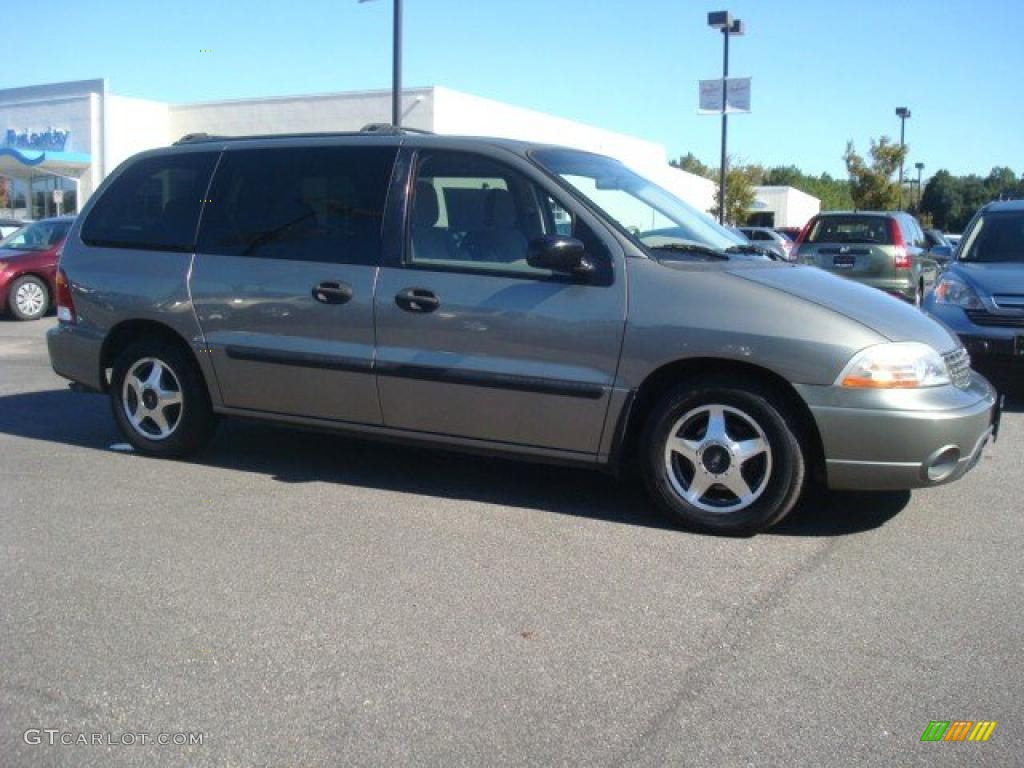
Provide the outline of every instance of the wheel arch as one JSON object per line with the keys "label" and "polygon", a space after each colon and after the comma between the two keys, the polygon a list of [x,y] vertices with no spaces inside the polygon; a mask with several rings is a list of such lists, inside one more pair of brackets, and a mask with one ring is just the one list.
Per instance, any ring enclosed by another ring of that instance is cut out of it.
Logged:
{"label": "wheel arch", "polygon": [[119,354],[130,345],[144,338],[157,338],[181,349],[190,359],[205,382],[203,369],[193,349],[181,334],[168,325],[153,320],[143,319],[132,319],[122,321],[113,326],[106,336],[101,347],[100,358],[100,380],[105,391],[109,390],[110,378],[108,374]]}
{"label": "wheel arch", "polygon": [[624,426],[619,429],[619,436],[611,452],[613,469],[619,471],[622,466],[635,460],[642,431],[653,409],[668,391],[688,379],[710,374],[731,375],[746,381],[755,381],[767,387],[792,408],[800,430],[798,438],[807,451],[808,470],[815,481],[825,482],[824,447],[814,418],[805,401],[785,378],[766,368],[747,362],[717,358],[700,357],[677,360],[663,365],[649,374],[635,391],[624,414]]}

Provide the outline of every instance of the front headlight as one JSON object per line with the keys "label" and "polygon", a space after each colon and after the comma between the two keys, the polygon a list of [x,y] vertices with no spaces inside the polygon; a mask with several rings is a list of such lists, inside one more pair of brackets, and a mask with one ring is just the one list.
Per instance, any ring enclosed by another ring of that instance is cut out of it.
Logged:
{"label": "front headlight", "polygon": [[928,345],[915,342],[897,342],[869,347],[856,354],[837,379],[837,385],[847,388],[906,389],[941,386],[951,382],[948,368],[941,355]]}
{"label": "front headlight", "polygon": [[967,309],[979,309],[983,306],[975,291],[962,280],[953,275],[943,275],[934,288],[934,299],[936,304],[941,304],[957,306]]}

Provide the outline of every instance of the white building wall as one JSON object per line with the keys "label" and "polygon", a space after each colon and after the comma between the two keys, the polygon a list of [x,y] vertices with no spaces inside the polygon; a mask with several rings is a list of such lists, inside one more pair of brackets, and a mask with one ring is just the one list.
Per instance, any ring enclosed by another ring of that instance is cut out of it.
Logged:
{"label": "white building wall", "polygon": [[778,227],[801,227],[820,211],[820,200],[795,188],[787,186],[755,186],[755,205],[751,212],[758,213],[771,212],[775,214],[774,225]]}
{"label": "white building wall", "polygon": [[[362,92],[235,100],[171,106],[168,143],[190,133],[203,133],[227,135],[255,135],[288,132],[310,132],[355,131],[370,123],[391,123],[391,91],[366,91]],[[432,131],[433,117],[432,88],[403,90],[403,123],[412,128]]]}
{"label": "white building wall", "polygon": [[714,184],[705,179],[669,166],[665,148],[657,143],[591,126],[570,120],[441,87],[434,87],[434,131],[441,134],[487,136],[561,145],[614,157],[702,211],[710,209],[713,204]]}
{"label": "white building wall", "polygon": [[107,152],[105,160],[108,173],[113,171],[120,163],[138,152],[167,145],[169,138],[169,108],[167,103],[125,97],[110,94],[106,96],[105,124],[105,137]]}
{"label": "white building wall", "polygon": [[441,87],[434,87],[435,115],[433,130],[437,133],[451,135],[486,136],[563,145],[637,162],[666,161],[665,149],[659,144],[598,128],[566,119]]}

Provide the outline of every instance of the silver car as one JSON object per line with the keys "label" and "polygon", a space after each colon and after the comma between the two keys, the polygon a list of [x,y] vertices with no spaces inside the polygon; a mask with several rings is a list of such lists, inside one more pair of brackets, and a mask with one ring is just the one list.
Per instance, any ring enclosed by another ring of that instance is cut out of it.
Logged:
{"label": "silver car", "polygon": [[727,534],[751,534],[784,518],[811,482],[838,489],[904,489],[948,483],[972,469],[999,421],[995,394],[948,330],[911,307],[864,286],[803,266],[745,258],[710,219],[613,159],[574,150],[498,140],[436,136],[377,130],[372,133],[238,138],[195,136],[128,160],[108,178],[82,211],[67,240],[58,277],[58,326],[47,335],[53,368],[80,388],[109,393],[114,419],[130,443],[146,455],[176,457],[199,451],[211,437],[218,416],[236,416],[617,471],[638,464],[652,497],[671,519],[686,526]]}

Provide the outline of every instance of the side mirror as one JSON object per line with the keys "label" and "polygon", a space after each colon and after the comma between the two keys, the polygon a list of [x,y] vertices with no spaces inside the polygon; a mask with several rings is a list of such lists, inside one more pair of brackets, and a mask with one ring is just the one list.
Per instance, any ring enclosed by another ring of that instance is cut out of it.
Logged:
{"label": "side mirror", "polygon": [[950,246],[942,245],[936,245],[931,250],[931,254],[933,258],[941,264],[948,263],[952,258],[953,254],[953,250]]}
{"label": "side mirror", "polygon": [[533,239],[529,244],[527,262],[530,266],[541,269],[548,269],[558,273],[570,274],[582,279],[588,278],[594,271],[594,265],[587,257],[584,244],[576,238],[560,235],[547,235]]}

